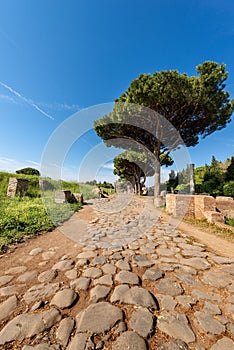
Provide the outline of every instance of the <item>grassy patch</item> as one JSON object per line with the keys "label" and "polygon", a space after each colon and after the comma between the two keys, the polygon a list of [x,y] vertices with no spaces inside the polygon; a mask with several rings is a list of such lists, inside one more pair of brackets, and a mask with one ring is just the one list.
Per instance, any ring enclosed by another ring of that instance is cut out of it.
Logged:
{"label": "grassy patch", "polygon": [[51,198],[47,197],[46,210],[42,198],[37,198],[21,197],[9,198],[5,196],[0,196],[0,251],[5,251],[8,245],[24,241],[24,236],[32,237],[40,233],[51,230],[69,218],[73,213],[81,208],[81,203],[67,204],[56,204]]}
{"label": "grassy patch", "polygon": [[234,220],[229,218],[225,218],[225,224],[229,225],[234,227]]}
{"label": "grassy patch", "polygon": [[205,219],[183,218],[185,219],[182,220],[190,224],[206,230],[206,231],[214,234],[229,240],[233,241],[234,239],[234,233],[230,230],[227,229],[229,228],[223,228],[219,227],[214,224],[207,222],[207,220]]}

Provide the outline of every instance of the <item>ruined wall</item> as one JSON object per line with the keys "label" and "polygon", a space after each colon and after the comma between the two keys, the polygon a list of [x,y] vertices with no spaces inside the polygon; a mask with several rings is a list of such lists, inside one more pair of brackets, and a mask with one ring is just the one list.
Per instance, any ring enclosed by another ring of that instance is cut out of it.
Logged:
{"label": "ruined wall", "polygon": [[28,181],[27,179],[15,178],[11,177],[9,180],[7,192],[7,196],[11,197],[15,197],[17,195],[25,195],[27,191],[28,187]]}
{"label": "ruined wall", "polygon": [[224,223],[224,217],[234,218],[234,202],[233,198],[229,197],[218,197],[215,199],[214,197],[205,195],[189,195],[171,194],[167,194],[166,199],[166,211],[170,214],[176,217],[188,217],[200,219],[206,219],[210,222],[214,223],[218,222],[220,223]]}

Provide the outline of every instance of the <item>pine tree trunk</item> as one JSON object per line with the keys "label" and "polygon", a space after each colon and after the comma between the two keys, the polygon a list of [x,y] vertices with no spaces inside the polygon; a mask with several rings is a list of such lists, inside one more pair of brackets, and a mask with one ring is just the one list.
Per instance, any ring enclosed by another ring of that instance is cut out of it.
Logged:
{"label": "pine tree trunk", "polygon": [[155,168],[154,191],[154,205],[157,207],[161,207],[165,204],[163,202],[162,204],[162,199],[160,195],[160,165],[159,161],[156,161],[155,164]]}

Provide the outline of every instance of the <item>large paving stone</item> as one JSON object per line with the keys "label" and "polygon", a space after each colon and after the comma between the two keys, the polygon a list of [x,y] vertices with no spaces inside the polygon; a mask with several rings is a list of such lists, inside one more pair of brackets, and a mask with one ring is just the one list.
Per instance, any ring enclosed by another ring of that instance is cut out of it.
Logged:
{"label": "large paving stone", "polygon": [[17,280],[17,282],[24,283],[29,281],[33,279],[37,276],[37,272],[35,271],[28,271],[18,277]]}
{"label": "large paving stone", "polygon": [[8,275],[13,274],[19,274],[24,272],[28,269],[27,268],[26,266],[15,266],[17,267],[12,267],[5,271],[6,276],[7,275],[10,274]]}
{"label": "large paving stone", "polygon": [[184,291],[181,285],[176,281],[170,278],[165,278],[161,280],[160,280],[156,286],[160,292],[165,294],[168,295],[174,296],[183,294]]}
{"label": "large paving stone", "polygon": [[98,277],[102,276],[102,272],[101,269],[94,267],[89,267],[91,268],[87,268],[84,272],[83,275],[84,277],[93,278],[100,278]]}
{"label": "large paving stone", "polygon": [[97,256],[97,253],[91,250],[92,251],[85,251],[81,253],[78,254],[77,258],[80,259],[89,259],[93,258]]}
{"label": "large paving stone", "polygon": [[115,276],[115,280],[121,284],[139,285],[139,279],[138,275],[132,272],[128,271],[121,271]]}
{"label": "large paving stone", "polygon": [[106,264],[102,266],[103,273],[105,274],[109,274],[113,275],[115,274],[117,269],[116,266],[112,265],[113,264],[106,263]]}
{"label": "large paving stone", "polygon": [[195,340],[195,335],[190,326],[187,318],[184,314],[180,314],[175,312],[174,313],[165,311],[164,310],[158,318],[157,323],[158,328],[163,332],[176,339],[180,339],[185,342],[187,343],[194,342]]}
{"label": "large paving stone", "polygon": [[215,263],[220,265],[221,263],[221,265],[228,264],[234,264],[234,259],[232,259],[225,257],[214,255],[212,256],[211,257],[211,258]]}
{"label": "large paving stone", "polygon": [[97,334],[104,333],[109,330],[119,321],[123,321],[123,311],[118,308],[114,306],[107,302],[98,302],[100,303],[90,305],[79,313],[76,318],[77,326],[77,332],[86,332],[90,331]]}
{"label": "large paving stone", "polygon": [[198,324],[204,332],[209,333],[213,335],[218,335],[223,333],[224,331],[225,333],[225,326],[215,319],[209,314],[204,312],[198,311],[194,314],[196,318]]}
{"label": "large paving stone", "polygon": [[0,287],[3,286],[11,281],[11,280],[15,277],[11,275],[8,275],[4,276],[0,276]]}
{"label": "large paving stone", "polygon": [[147,346],[145,340],[138,335],[137,333],[129,331],[122,333],[113,344],[112,346],[112,350],[121,350],[125,349],[132,350],[147,350]]}
{"label": "large paving stone", "polygon": [[158,309],[158,307],[157,303],[155,299],[149,291],[143,288],[135,286],[130,288],[126,285],[120,285],[115,288],[115,289],[111,297],[111,302],[119,302],[121,303],[133,305],[145,307],[147,308]]}
{"label": "large paving stone", "polygon": [[97,284],[111,286],[113,285],[112,275],[105,275],[99,278],[94,280],[93,283],[95,285],[99,285]]}
{"label": "large paving stone", "polygon": [[50,305],[53,305],[58,307],[59,308],[63,309],[71,307],[76,300],[77,300],[78,296],[72,289],[70,289],[67,288],[57,292],[52,299]]}
{"label": "large paving stone", "polygon": [[229,278],[227,275],[216,270],[212,270],[214,271],[205,271],[202,278],[201,279],[204,283],[216,288],[224,288],[232,282],[233,278],[234,277],[229,276]]}
{"label": "large paving stone", "polygon": [[189,348],[187,344],[181,340],[179,339],[175,339],[177,340],[173,340],[166,343],[159,347],[158,350],[189,350]]}
{"label": "large paving stone", "polygon": [[37,284],[33,286],[24,294],[23,299],[27,304],[29,304],[36,301],[40,299],[46,299],[54,295],[59,289],[59,283],[47,284],[43,283],[41,284]]}
{"label": "large paving stone", "polygon": [[15,310],[17,306],[17,299],[15,295],[14,295],[5,300],[4,302],[0,303],[0,322],[5,319],[5,318],[10,316]]}
{"label": "large paving stone", "polygon": [[223,338],[217,341],[211,348],[211,350],[234,350],[234,341],[227,337],[223,337]]}
{"label": "large paving stone", "polygon": [[62,319],[56,332],[56,338],[59,343],[63,346],[66,347],[75,323],[73,319],[69,317],[65,317],[67,318]]}
{"label": "large paving stone", "polygon": [[11,286],[7,286],[0,288],[0,295],[1,297],[8,296],[15,294],[16,294],[19,288],[17,285],[9,285]]}
{"label": "large paving stone", "polygon": [[95,303],[100,301],[104,299],[110,293],[111,289],[112,288],[102,285],[97,285],[97,286],[91,289],[90,294],[90,303]]}
{"label": "large paving stone", "polygon": [[22,349],[23,350],[54,350],[54,347],[50,346],[45,343],[41,343],[43,344],[39,344],[34,346],[29,345],[25,345]]}
{"label": "large paving stone", "polygon": [[95,346],[91,339],[90,335],[88,334],[80,333],[75,335],[69,344],[69,345],[67,348],[67,350],[94,350],[95,348]]}
{"label": "large paving stone", "polygon": [[211,265],[208,263],[206,259],[202,258],[198,258],[194,257],[195,258],[184,259],[180,259],[180,263],[185,265],[190,266],[198,270],[205,270],[209,269]]}
{"label": "large paving stone", "polygon": [[47,282],[49,282],[56,278],[58,274],[57,270],[54,270],[51,269],[47,270],[41,273],[38,277],[38,281],[42,283]]}
{"label": "large paving stone", "polygon": [[154,317],[150,311],[147,309],[141,307],[133,311],[132,316],[130,320],[130,327],[137,333],[144,338],[146,338],[151,335],[154,329]]}
{"label": "large paving stone", "polygon": [[45,330],[50,328],[61,319],[60,312],[54,308],[50,309],[40,313],[34,314],[22,314],[16,317],[12,320],[1,330],[0,335],[0,346],[8,342],[15,341],[21,341],[25,339],[25,338],[29,338]]}
{"label": "large paving stone", "polygon": [[193,290],[192,291],[192,295],[196,298],[198,299],[202,299],[206,300],[222,302],[222,301],[221,297],[217,294],[215,293],[211,294],[206,292],[204,292],[200,290],[195,289]]}
{"label": "large paving stone", "polygon": [[154,262],[147,258],[147,256],[141,255],[136,255],[132,257],[132,262],[136,264],[139,267],[150,267],[154,265]]}
{"label": "large paving stone", "polygon": [[52,269],[55,270],[63,271],[70,270],[72,269],[74,265],[74,261],[72,260],[62,260],[64,261],[60,261],[53,266]]}
{"label": "large paving stone", "polygon": [[91,279],[86,277],[81,277],[77,279],[70,282],[70,287],[76,290],[82,290],[86,291],[89,287],[90,285]]}
{"label": "large paving stone", "polygon": [[30,251],[29,254],[29,255],[34,256],[35,256],[43,252],[43,249],[39,247],[37,248],[36,248]]}
{"label": "large paving stone", "polygon": [[154,268],[150,268],[152,269],[147,269],[143,275],[142,278],[142,280],[151,280],[155,281],[163,277],[164,275],[162,271],[158,269]]}

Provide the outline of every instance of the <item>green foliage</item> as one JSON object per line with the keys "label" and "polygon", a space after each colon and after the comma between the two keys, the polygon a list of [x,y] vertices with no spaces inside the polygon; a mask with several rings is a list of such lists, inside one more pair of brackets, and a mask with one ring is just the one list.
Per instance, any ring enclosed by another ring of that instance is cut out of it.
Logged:
{"label": "green foliage", "polygon": [[51,194],[50,204],[50,208],[56,215],[52,215],[52,220],[47,214],[46,210],[41,198],[18,197],[12,198],[0,196],[0,251],[6,249],[7,245],[23,241],[25,235],[30,236],[30,237],[45,231],[49,231],[69,218],[73,213],[81,208],[81,204],[77,203],[70,205],[56,204],[53,200],[53,194]]}
{"label": "green foliage", "polygon": [[[199,137],[205,137],[211,134],[215,131],[224,128],[231,119],[234,107],[234,100],[230,100],[230,94],[224,90],[225,84],[228,74],[225,70],[225,64],[218,65],[216,62],[207,61],[197,66],[197,71],[198,75],[189,77],[187,74],[181,74],[175,70],[155,72],[154,74],[140,74],[138,78],[132,81],[128,89],[117,99],[113,110],[110,114],[95,122],[94,127],[98,136],[102,137],[106,145],[120,147],[128,149],[132,147],[132,144],[128,142],[124,144],[118,140],[123,138],[127,140],[131,139],[145,146],[149,151],[153,153],[160,164],[160,154],[169,152],[181,144],[181,140],[175,137],[173,133],[167,130],[166,135],[163,135],[163,126],[158,113],[171,123],[180,134],[186,146],[195,146],[199,141]],[[140,105],[149,108],[156,113],[143,113],[139,107],[132,107],[130,104]],[[156,163],[155,189],[159,190],[159,183],[160,177],[157,163]],[[135,118],[142,122],[139,127],[134,123]],[[167,140],[170,140],[170,146],[167,146]],[[122,103],[124,107],[119,106],[118,102]],[[146,127],[146,125],[150,127],[151,133]]]}
{"label": "green foliage", "polygon": [[233,226],[234,228],[234,220],[229,218],[225,218],[225,224],[230,225],[228,226]]}
{"label": "green foliage", "polygon": [[96,185],[91,185],[87,183],[79,183],[80,191],[82,193],[83,193],[84,200],[92,199],[95,198],[99,198],[99,196],[98,195],[93,193],[92,190],[94,190],[96,187]]}
{"label": "green foliage", "polygon": [[230,164],[227,168],[226,175],[226,181],[229,181],[234,180],[234,157],[232,156]]}
{"label": "green foliage", "polygon": [[180,184],[176,186],[175,190],[181,193],[189,193],[190,191],[190,184]]}
{"label": "green foliage", "polygon": [[232,181],[230,181],[224,184],[223,189],[223,193],[225,196],[229,196],[234,198],[234,180]]}
{"label": "green foliage", "polygon": [[40,172],[36,169],[28,167],[21,169],[16,171],[17,174],[31,175],[35,175],[40,176]]}

